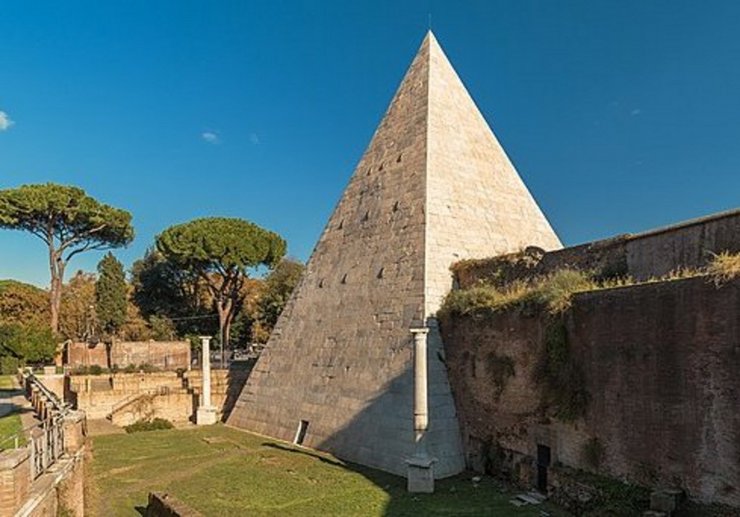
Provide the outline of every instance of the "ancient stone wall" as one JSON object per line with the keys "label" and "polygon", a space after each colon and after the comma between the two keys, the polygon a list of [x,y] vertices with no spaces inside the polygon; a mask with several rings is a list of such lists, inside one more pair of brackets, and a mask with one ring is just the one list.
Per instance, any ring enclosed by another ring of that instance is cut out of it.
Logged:
{"label": "ancient stone wall", "polygon": [[481,281],[498,284],[531,277],[535,275],[545,275],[564,268],[588,270],[607,277],[628,275],[639,281],[662,276],[679,269],[693,269],[705,266],[714,254],[724,252],[740,252],[740,209],[714,215],[635,235],[624,235],[545,253],[531,248],[523,253],[465,262],[454,267],[458,285],[463,288],[470,287]]}
{"label": "ancient stone wall", "polygon": [[[185,422],[192,416],[197,407],[202,386],[202,372],[194,370],[187,372],[120,373],[108,375],[70,375],[69,380],[69,389],[66,399],[76,404],[77,408],[84,410],[90,419],[108,418],[115,409],[117,413],[112,421],[116,425],[127,425],[139,419],[159,417],[176,422]],[[211,370],[211,391],[212,403],[220,413],[228,413],[245,382],[250,370],[235,368],[228,370]],[[130,402],[125,408],[121,405]]]}
{"label": "ancient stone wall", "polygon": [[[584,417],[565,423],[543,409],[543,387],[535,381],[538,362],[543,358],[547,330],[553,320],[533,310],[521,309],[481,316],[455,317],[442,322],[450,379],[461,420],[468,463],[475,468],[509,469],[514,476],[525,481],[531,479],[538,443],[552,448],[552,462],[592,470],[649,485],[680,486],[696,499],[740,506],[740,375],[740,279],[718,287],[703,277],[578,294],[563,321],[568,353],[582,373],[582,383],[588,396]],[[595,447],[602,450],[599,459],[593,454]]]}
{"label": "ancient stone wall", "polygon": [[[143,342],[116,342],[110,345],[110,366],[116,365],[121,368],[131,365],[137,365],[148,364],[163,370],[189,369],[191,362],[191,354],[190,343],[186,341],[174,341],[170,342],[154,341],[147,341]],[[101,343],[94,345],[83,343],[69,343],[67,347],[67,358],[66,365],[73,367],[98,365],[102,368],[109,368],[107,344]]]}

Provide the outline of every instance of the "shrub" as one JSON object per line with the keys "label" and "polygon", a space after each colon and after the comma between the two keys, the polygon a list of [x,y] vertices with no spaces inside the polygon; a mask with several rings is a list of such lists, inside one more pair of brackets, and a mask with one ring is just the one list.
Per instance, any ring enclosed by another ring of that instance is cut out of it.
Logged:
{"label": "shrub", "polygon": [[125,431],[130,434],[131,433],[153,431],[170,429],[174,428],[173,424],[168,420],[161,418],[155,418],[151,421],[145,420],[140,420],[130,425],[124,427]]}
{"label": "shrub", "polygon": [[736,278],[740,277],[740,253],[732,254],[728,252],[721,252],[723,253],[713,255],[711,262],[707,265],[707,274],[712,277],[716,285],[720,285]]}
{"label": "shrub", "polygon": [[100,375],[104,373],[104,369],[99,365],[91,365],[89,368],[89,374],[94,375]]}
{"label": "shrub", "polygon": [[552,313],[560,313],[566,310],[570,307],[572,297],[574,293],[597,289],[599,285],[590,278],[588,274],[581,271],[569,269],[564,269],[556,272],[536,284],[527,298],[537,303],[546,307]]}
{"label": "shrub", "polygon": [[2,356],[0,359],[0,373],[5,374],[13,374],[17,373],[17,369],[21,366],[21,361],[17,358],[10,356]]}
{"label": "shrub", "polygon": [[563,312],[569,308],[572,296],[576,292],[588,291],[599,288],[598,284],[592,280],[588,274],[578,270],[563,269],[545,277],[536,278],[528,283],[520,280],[514,281],[505,286],[500,288],[490,285],[483,285],[463,290],[453,290],[447,295],[440,310],[440,316],[457,315],[466,315],[484,312],[494,312],[512,307],[533,304],[546,307],[548,311],[554,314]]}
{"label": "shrub", "polygon": [[72,369],[71,372],[74,375],[98,375],[105,374],[109,372],[109,370],[98,365],[93,365],[87,366],[81,365],[83,366],[78,366]]}
{"label": "shrub", "polygon": [[501,293],[494,288],[489,286],[480,286],[465,290],[452,290],[446,297],[440,311],[447,314],[464,315],[469,314],[483,310],[494,310],[501,302],[502,297]]}

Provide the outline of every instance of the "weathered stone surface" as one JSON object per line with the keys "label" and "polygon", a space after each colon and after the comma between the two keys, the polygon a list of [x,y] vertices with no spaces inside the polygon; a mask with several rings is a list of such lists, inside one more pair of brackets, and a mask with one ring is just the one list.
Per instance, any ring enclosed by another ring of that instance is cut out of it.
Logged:
{"label": "weathered stone surface", "polygon": [[191,347],[188,341],[143,341],[141,342],[114,342],[109,349],[103,342],[95,345],[78,342],[67,344],[65,364],[72,367],[96,365],[105,368],[116,366],[123,368],[130,365],[137,365],[148,364],[163,370],[190,369],[191,359]]}
{"label": "weathered stone surface", "polygon": [[319,240],[304,275],[237,402],[227,423],[286,440],[294,439],[300,420],[309,422],[304,445],[327,450],[345,459],[403,475],[407,474],[404,460],[413,454],[413,392],[411,327],[429,323],[428,358],[429,384],[429,428],[425,444],[435,459],[435,477],[451,476],[464,468],[457,418],[442,358],[442,342],[433,316],[453,281],[448,267],[459,258],[490,256],[533,244],[550,250],[561,245],[433,37],[429,32]]}

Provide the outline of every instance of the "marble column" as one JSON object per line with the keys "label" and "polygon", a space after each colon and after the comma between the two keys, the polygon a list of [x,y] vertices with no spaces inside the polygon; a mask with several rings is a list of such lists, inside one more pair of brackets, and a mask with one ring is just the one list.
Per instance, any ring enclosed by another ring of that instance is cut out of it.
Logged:
{"label": "marble column", "polygon": [[410,329],[414,339],[414,431],[415,451],[414,456],[406,460],[407,466],[407,491],[415,493],[432,493],[434,489],[434,479],[433,466],[436,460],[430,456],[427,450],[425,438],[428,427],[427,339],[429,329],[424,327]]}
{"label": "marble column", "polygon": [[210,346],[211,336],[201,336],[202,352],[202,387],[200,404],[196,413],[196,425],[208,425],[215,424],[218,419],[217,410],[211,403],[211,379],[210,356]]}

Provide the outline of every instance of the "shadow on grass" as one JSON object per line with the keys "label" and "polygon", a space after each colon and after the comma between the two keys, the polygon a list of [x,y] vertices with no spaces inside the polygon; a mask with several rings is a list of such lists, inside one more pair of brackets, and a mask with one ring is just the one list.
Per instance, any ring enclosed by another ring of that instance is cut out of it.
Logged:
{"label": "shadow on grass", "polygon": [[309,449],[301,449],[273,442],[262,442],[260,446],[276,449],[287,452],[309,456],[329,465],[346,468],[350,464],[326,457],[320,453]]}
{"label": "shadow on grass", "polygon": [[386,517],[451,515],[460,516],[475,516],[494,515],[498,517],[504,517],[552,515],[567,515],[563,513],[550,513],[546,507],[536,507],[518,508],[509,503],[510,498],[521,491],[511,491],[504,485],[487,476],[482,477],[472,472],[467,472],[435,482],[435,494],[412,494],[407,491],[405,478],[396,475],[349,462],[340,461],[320,452],[305,448],[272,442],[262,442],[261,446],[310,457],[323,463],[355,472],[363,476],[386,493],[388,497],[388,501],[381,514]]}

